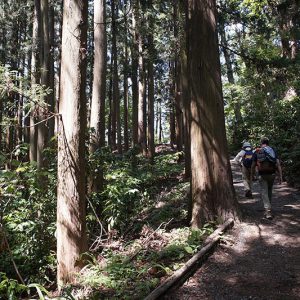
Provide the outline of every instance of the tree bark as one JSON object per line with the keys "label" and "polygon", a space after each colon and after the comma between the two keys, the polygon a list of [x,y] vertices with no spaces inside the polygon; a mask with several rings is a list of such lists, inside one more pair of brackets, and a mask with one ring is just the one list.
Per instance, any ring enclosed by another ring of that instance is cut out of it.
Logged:
{"label": "tree bark", "polygon": [[[40,4],[40,0],[34,0],[34,14],[32,34],[32,45],[31,68],[31,87],[33,91],[36,89],[36,85],[40,82],[39,62],[40,52],[39,54],[40,44],[40,31],[41,19]],[[36,120],[36,114],[37,106],[36,104],[32,104],[30,115],[30,128],[29,137],[30,143],[29,154],[29,158],[30,162],[37,162],[37,131],[35,126]]]}
{"label": "tree bark", "polygon": [[179,11],[178,2],[174,2],[173,11],[173,22],[175,46],[174,72],[175,90],[174,88],[175,112],[175,129],[176,143],[177,151],[182,151],[183,137],[183,129],[182,106],[182,101],[180,87],[180,47],[178,37],[179,39]]}
{"label": "tree bark", "polygon": [[131,59],[132,63],[131,70],[132,92],[132,145],[133,147],[138,144],[138,99],[139,95],[138,90],[138,47],[137,49],[138,41],[138,37],[136,20],[137,16],[136,17],[137,11],[136,4],[134,0],[131,1],[131,6],[133,7],[132,12],[132,31],[133,41],[131,47]]}
{"label": "tree bark", "polygon": [[[111,55],[110,64],[110,75],[109,82],[108,101],[109,112],[108,121],[108,144],[111,149],[113,148],[113,144],[112,139],[113,139],[112,134],[112,115],[113,111],[112,104],[113,98],[112,100],[113,90],[113,55]],[[115,145],[114,146],[115,148]]]}
{"label": "tree bark", "polygon": [[148,64],[148,155],[151,163],[154,163],[155,150],[155,146],[154,125],[154,70],[153,63],[152,59],[149,59]]}
{"label": "tree bark", "polygon": [[[49,87],[49,51],[50,47],[49,40],[49,11],[48,0],[41,0],[41,40],[40,38],[41,46],[41,84],[45,87]],[[39,104],[37,111],[38,115],[37,119],[38,123],[36,126],[37,130],[37,164],[38,168],[42,168],[45,164],[43,152],[47,144],[48,134],[48,129],[44,120],[47,118],[47,111],[48,109],[46,105],[49,103],[49,95],[44,96],[44,100],[45,104]]]}
{"label": "tree bark", "polygon": [[171,60],[169,62],[169,67],[170,71],[169,78],[170,83],[169,86],[169,100],[170,98],[169,105],[169,117],[170,135],[170,144],[171,148],[175,148],[176,140],[176,126],[175,121],[176,123],[175,116],[175,62]]}
{"label": "tree bark", "polygon": [[221,76],[216,29],[216,0],[205,0],[201,1],[193,0],[189,0],[189,20],[188,24],[189,30],[189,78],[191,94],[191,182],[192,208],[192,216],[191,223],[192,227],[200,228],[205,222],[213,220],[224,220],[231,217],[236,218],[238,215],[238,208],[234,190],[227,148],[221,80]]}
{"label": "tree bark", "polygon": [[180,61],[181,66],[180,75],[181,95],[183,107],[183,130],[185,158],[185,178],[190,178],[191,172],[191,159],[190,136],[190,94],[188,81],[188,77],[187,54],[187,46],[185,42],[181,47]]}
{"label": "tree bark", "polygon": [[85,176],[85,143],[86,121],[86,97],[85,93],[86,83],[87,19],[88,8],[87,1],[83,0],[64,0],[63,19],[62,46],[60,94],[60,105],[59,109],[60,117],[60,121],[58,139],[58,180],[57,203],[57,283],[60,288],[67,283],[74,283],[75,279],[75,273],[79,270],[82,265],[80,261],[80,255],[87,250],[87,240],[85,220],[86,213]]}
{"label": "tree bark", "polygon": [[[55,97],[56,99],[55,90],[55,80],[54,59],[55,37],[55,22],[54,3],[51,3],[49,9],[49,88],[51,89],[51,93],[49,96],[49,109],[51,113],[55,113]],[[54,136],[55,132],[55,118],[51,117],[48,121],[48,137],[49,141]]]}
{"label": "tree bark", "polygon": [[142,36],[140,28],[141,24],[141,20],[140,19],[138,30],[138,71],[139,75],[138,86],[138,143],[141,149],[144,156],[146,156],[147,152],[146,146],[146,142],[145,121],[144,123],[145,117],[145,113],[144,115],[145,109],[144,97],[145,89],[145,73],[144,68],[143,47],[143,43]]}
{"label": "tree bark", "polygon": [[124,8],[125,12],[124,16],[125,30],[124,52],[124,56],[123,75],[124,76],[123,83],[123,87],[124,97],[123,95],[124,103],[124,110],[123,114],[124,124],[124,151],[127,152],[129,148],[129,144],[128,125],[128,39],[127,37],[128,33],[127,26],[128,28],[127,9],[127,0],[125,0],[124,3]]}
{"label": "tree bark", "polygon": [[[94,5],[94,58],[93,81],[93,86],[91,107],[90,126],[93,129],[90,138],[90,152],[91,154],[105,145],[105,107],[106,85],[107,45],[106,38],[106,9],[104,0],[95,0]],[[103,188],[103,169],[96,171],[98,173],[91,177],[91,191],[98,192]]]}
{"label": "tree bark", "polygon": [[113,84],[112,107],[112,148],[117,149],[118,153],[122,153],[121,129],[120,114],[120,98],[119,83],[118,64],[118,60],[117,37],[117,28],[116,24],[117,10],[117,6],[114,0],[111,1],[112,19],[112,45],[113,67]]}

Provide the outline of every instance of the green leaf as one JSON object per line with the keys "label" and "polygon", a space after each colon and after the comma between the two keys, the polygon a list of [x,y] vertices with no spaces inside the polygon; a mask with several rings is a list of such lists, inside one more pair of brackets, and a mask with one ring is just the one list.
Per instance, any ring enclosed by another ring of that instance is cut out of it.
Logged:
{"label": "green leaf", "polygon": [[193,254],[194,250],[189,246],[185,246],[187,247],[184,247],[185,251],[189,254]]}
{"label": "green leaf", "polygon": [[41,300],[45,300],[45,298],[43,294],[44,292],[47,295],[50,293],[42,286],[38,284],[32,283],[34,284],[29,284],[28,287],[30,288],[34,288],[36,289],[39,296],[39,299]]}

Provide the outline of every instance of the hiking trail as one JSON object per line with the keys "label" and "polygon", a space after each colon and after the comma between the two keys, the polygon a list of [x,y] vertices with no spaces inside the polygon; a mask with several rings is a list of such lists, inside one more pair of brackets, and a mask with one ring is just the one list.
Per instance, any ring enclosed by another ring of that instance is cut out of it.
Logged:
{"label": "hiking trail", "polygon": [[167,295],[164,299],[181,300],[189,299],[244,300],[248,299],[263,300],[287,300],[300,299],[300,192],[294,188],[288,187],[285,182],[279,186],[276,182],[273,191],[272,209],[274,217],[271,221],[263,218],[264,209],[260,196],[259,182],[255,180],[253,188],[253,199],[245,199],[241,173],[238,166],[232,165],[236,193],[243,213],[242,222],[236,223],[233,229],[225,235],[224,239],[204,264],[179,289]]}

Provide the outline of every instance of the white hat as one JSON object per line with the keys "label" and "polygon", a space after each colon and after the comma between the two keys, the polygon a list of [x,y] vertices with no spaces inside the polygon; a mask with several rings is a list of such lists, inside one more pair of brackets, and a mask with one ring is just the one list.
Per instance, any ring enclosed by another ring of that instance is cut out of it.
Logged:
{"label": "white hat", "polygon": [[251,147],[251,144],[248,142],[244,142],[243,144],[243,148],[250,147]]}

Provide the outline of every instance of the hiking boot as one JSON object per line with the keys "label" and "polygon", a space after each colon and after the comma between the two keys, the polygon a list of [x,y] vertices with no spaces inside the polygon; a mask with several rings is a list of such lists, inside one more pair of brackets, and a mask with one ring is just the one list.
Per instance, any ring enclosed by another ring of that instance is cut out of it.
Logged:
{"label": "hiking boot", "polygon": [[270,210],[266,210],[268,211],[265,211],[264,217],[269,220],[273,219],[273,216]]}
{"label": "hiking boot", "polygon": [[245,197],[248,198],[254,198],[252,196],[252,192],[249,190],[247,190],[245,194]]}

